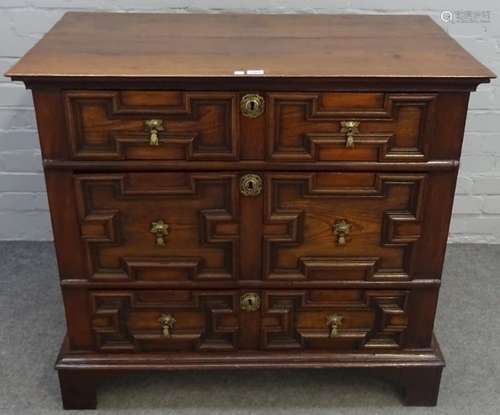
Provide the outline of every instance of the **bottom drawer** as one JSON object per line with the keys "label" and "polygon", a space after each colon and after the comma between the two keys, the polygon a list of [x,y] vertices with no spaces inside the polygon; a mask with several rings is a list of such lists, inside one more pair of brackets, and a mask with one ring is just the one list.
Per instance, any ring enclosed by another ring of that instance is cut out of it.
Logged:
{"label": "bottom drawer", "polygon": [[408,326],[408,307],[409,291],[340,289],[336,290],[287,290],[264,291],[261,325],[261,347],[265,349],[331,349],[354,350],[373,348],[400,348],[403,344],[403,337]]}
{"label": "bottom drawer", "polygon": [[137,290],[130,291],[95,291],[90,293],[92,309],[91,325],[95,336],[97,349],[108,351],[221,351],[236,350],[238,346],[238,338],[239,326],[238,311],[239,291]]}
{"label": "bottom drawer", "polygon": [[248,301],[247,291],[233,290],[158,290],[90,291],[90,302],[92,309],[91,324],[97,350],[108,351],[189,351],[234,351],[240,349],[285,350],[301,349],[330,350],[394,349],[404,346],[404,337],[408,327],[408,305],[411,291],[396,290],[331,289],[327,290],[259,290],[251,292],[254,303],[249,307],[242,300]]}

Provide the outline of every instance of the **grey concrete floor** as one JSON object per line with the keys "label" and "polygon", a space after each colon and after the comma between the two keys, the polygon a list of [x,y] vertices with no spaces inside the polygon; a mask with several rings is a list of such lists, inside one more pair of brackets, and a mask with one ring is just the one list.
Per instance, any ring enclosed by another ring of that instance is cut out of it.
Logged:
{"label": "grey concrete floor", "polygon": [[[412,414],[500,415],[500,246],[476,245],[451,245],[448,250],[436,326],[437,335],[447,360],[447,367],[444,372],[438,406],[434,408],[410,408],[402,406],[398,394],[392,385],[378,379],[360,377],[347,371],[316,370],[183,372],[142,374],[112,379],[99,389],[97,412],[84,410],[80,413],[181,414],[367,414],[371,415]],[[65,330],[62,304],[58,286],[56,265],[52,244],[36,242],[0,242],[0,414],[62,414],[57,379],[53,366]]]}

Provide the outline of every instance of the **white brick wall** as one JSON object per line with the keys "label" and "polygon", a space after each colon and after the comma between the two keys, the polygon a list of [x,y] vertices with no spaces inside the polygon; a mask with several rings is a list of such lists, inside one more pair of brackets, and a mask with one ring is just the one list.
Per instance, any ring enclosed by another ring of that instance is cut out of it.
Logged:
{"label": "white brick wall", "polygon": [[[477,0],[473,2],[462,0],[347,0],[255,0],[251,1],[221,0],[0,0],[0,70],[2,74],[40,38],[67,10],[92,10],[134,12],[208,12],[217,13],[228,11],[275,13],[356,13],[429,14],[469,51],[498,74],[500,74],[500,3],[496,0]],[[49,216],[40,162],[40,154],[30,93],[24,90],[23,86],[0,76],[0,240],[40,240],[51,239]],[[450,238],[453,242],[477,242],[500,243],[500,82],[495,80],[492,84],[481,86],[471,99]],[[440,21],[441,10],[486,11],[490,12],[490,23],[445,23]]]}

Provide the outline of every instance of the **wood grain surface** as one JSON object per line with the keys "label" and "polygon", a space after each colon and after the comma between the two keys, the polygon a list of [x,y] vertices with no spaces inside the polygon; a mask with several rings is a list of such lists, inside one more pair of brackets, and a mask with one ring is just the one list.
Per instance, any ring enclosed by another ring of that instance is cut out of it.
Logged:
{"label": "wood grain surface", "polygon": [[192,77],[236,77],[234,71],[262,69],[265,77],[392,78],[462,78],[479,80],[494,77],[493,73],[473,58],[427,16],[339,15],[212,15],[91,13],[71,12],[66,14],[44,38],[6,73],[13,79],[79,77],[147,78]]}

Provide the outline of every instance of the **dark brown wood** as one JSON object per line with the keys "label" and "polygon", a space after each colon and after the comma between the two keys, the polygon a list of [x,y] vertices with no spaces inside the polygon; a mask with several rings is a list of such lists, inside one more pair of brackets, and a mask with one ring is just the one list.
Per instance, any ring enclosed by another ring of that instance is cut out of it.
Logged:
{"label": "dark brown wood", "polygon": [[443,368],[441,367],[433,367],[429,368],[413,368],[402,371],[400,380],[404,390],[404,404],[410,406],[435,406],[437,403],[442,372]]}
{"label": "dark brown wood", "polygon": [[[263,259],[263,279],[324,280],[404,280],[412,278],[414,273],[412,257],[414,248],[422,236],[421,223],[427,214],[423,207],[428,176],[424,174],[383,174],[338,172],[296,173],[273,173],[267,175]],[[350,231],[344,244],[339,244],[334,231],[335,223],[343,220],[349,223]]]}
{"label": "dark brown wood", "polygon": [[[54,231],[69,240],[63,246],[72,246],[70,261],[64,254],[60,262],[62,279],[74,280],[84,276],[95,283],[149,283],[181,288],[194,287],[201,283],[208,287],[237,287],[246,282],[266,284],[275,282],[314,283],[326,286],[350,282],[389,283],[431,279],[439,279],[445,250],[436,245],[436,229],[442,229],[439,235],[446,235],[451,209],[442,209],[444,201],[431,197],[436,191],[452,200],[455,173],[439,173],[285,172],[264,174],[264,193],[255,198],[239,195],[238,182],[243,173],[215,173],[159,172],[98,174],[57,174],[50,169],[47,174],[48,186],[52,190],[54,180],[59,180],[58,190],[66,195],[64,209],[60,211],[56,201],[53,211],[56,216]],[[157,246],[150,230],[152,223],[160,219],[169,224],[165,246]],[[351,230],[344,247],[338,244],[334,231],[335,223],[343,218],[350,223]]]}
{"label": "dark brown wood", "polygon": [[67,325],[67,341],[69,349],[90,351],[95,350],[95,340],[92,325],[92,315],[90,311],[89,292],[87,289],[79,287],[63,287],[63,296]]}
{"label": "dark brown wood", "polygon": [[368,289],[379,288],[401,289],[414,288],[439,287],[441,283],[440,278],[422,278],[411,280],[385,280],[381,281],[375,280],[370,280],[366,281],[343,279],[345,280],[321,280],[309,281],[305,280],[299,281],[291,279],[289,280],[255,280],[208,281],[170,281],[166,280],[156,281],[140,281],[130,280],[126,281],[90,280],[86,278],[68,278],[61,281],[61,286],[66,287],[78,287],[92,289],[121,289],[137,288],[144,289],[152,288],[179,289],[213,289],[256,288],[265,289],[318,288],[364,288]]}
{"label": "dark brown wood", "polygon": [[494,74],[474,59],[427,16],[343,15],[214,15],[67,13],[51,32],[14,67],[6,74],[16,79],[65,77],[70,78],[138,78],[233,77],[236,70],[263,69],[267,77],[328,77],[337,79],[357,77],[366,78],[432,78],[466,78],[474,81],[490,79]]}
{"label": "dark brown wood", "polygon": [[58,370],[59,381],[60,383],[63,408],[75,410],[80,409],[96,409],[97,405],[97,387],[96,383],[99,377],[90,371],[72,370]]}
{"label": "dark brown wood", "polygon": [[428,348],[392,350],[388,353],[379,353],[375,352],[363,353],[352,351],[335,352],[322,350],[311,350],[301,353],[291,353],[287,351],[245,351],[241,350],[225,353],[208,353],[204,354],[188,352],[168,353],[153,352],[149,353],[118,353],[112,352],[93,353],[69,349],[67,341],[63,342],[55,368],[59,370],[101,371],[111,373],[118,371],[167,370],[214,369],[293,368],[362,368],[381,369],[390,377],[401,383],[402,374],[406,369],[421,368],[444,367],[444,361],[437,341],[433,338]]}
{"label": "dark brown wood", "polygon": [[[403,401],[406,405],[417,406],[436,406],[441,374],[444,364],[439,346],[434,339],[431,350],[419,350],[417,354],[394,350],[388,358],[381,353],[367,355],[347,353],[317,352],[299,354],[274,351],[262,353],[244,352],[223,355],[211,353],[200,358],[199,354],[179,353],[175,359],[164,354],[150,353],[146,355],[108,354],[96,354],[68,353],[66,341],[64,342],[56,367],[59,371],[65,408],[70,409],[95,408],[95,390],[97,386],[95,380],[108,378],[113,375],[133,374],[139,371],[166,370],[170,371],[185,370],[254,369],[304,368],[345,369],[356,370],[360,376],[379,376],[387,379],[403,392]],[[395,358],[405,364],[395,364]]]}
{"label": "dark brown wood", "polygon": [[[169,280],[220,281],[238,279],[240,254],[239,250],[240,230],[237,178],[236,174],[214,173],[138,173],[103,175],[78,174],[73,177],[73,186],[76,196],[81,238],[84,244],[90,280],[145,280],[154,281]],[[164,245],[159,245],[151,231],[152,224],[161,220],[169,226],[168,235],[164,236]]]}
{"label": "dark brown wood", "polygon": [[195,161],[183,162],[157,161],[115,161],[111,163],[104,161],[70,161],[49,159],[42,162],[47,169],[93,171],[103,172],[108,171],[211,171],[241,170],[246,171],[256,170],[265,171],[301,171],[306,170],[319,171],[399,171],[404,172],[409,170],[416,171],[456,170],[459,165],[459,160],[437,160],[425,162],[345,162],[340,161],[324,162],[318,162],[306,164],[302,162],[280,162],[280,163],[261,161],[217,162],[199,162]]}
{"label": "dark brown wood", "polygon": [[[237,94],[232,93],[214,92],[140,91],[64,91],[63,97],[72,158],[80,160],[239,160],[239,138]],[[145,128],[145,120],[160,118],[163,122],[163,130],[158,132],[159,146],[150,146],[149,135]]]}
{"label": "dark brown wood", "polygon": [[[327,350],[369,350],[400,349],[403,343],[403,334],[408,328],[408,320],[407,307],[409,291],[322,290],[281,290],[262,292],[263,306],[261,328],[261,349],[266,350],[306,350],[310,349]],[[331,335],[328,320],[330,315],[340,315],[343,319],[337,335]]]}
{"label": "dark brown wood", "polygon": [[45,178],[52,225],[53,235],[56,246],[56,252],[60,278],[77,278],[88,274],[87,263],[84,254],[84,244],[80,234],[80,228],[78,220],[77,203],[72,186],[73,181],[71,172],[67,171],[63,172],[56,172],[49,170],[45,170]]}
{"label": "dark brown wood", "polygon": [[[301,161],[305,162],[338,161],[423,161],[429,159],[429,147],[435,124],[435,105],[437,94],[408,94],[356,93],[337,92],[320,94],[306,93],[289,93],[269,94],[269,122],[267,134],[268,142],[268,158],[275,161]],[[352,148],[346,148],[346,134],[341,131],[341,120],[357,120],[359,125]]]}
{"label": "dark brown wood", "polygon": [[[149,162],[172,163],[176,166],[183,162],[208,164],[212,161],[263,160],[286,163],[315,162],[327,167],[332,163],[384,163],[388,165],[399,162],[410,163],[458,159],[461,143],[446,146],[449,137],[463,134],[463,124],[453,123],[455,130],[442,128],[442,112],[451,112],[457,120],[462,120],[466,110],[467,94],[351,93],[346,92],[324,93],[264,93],[268,116],[251,119],[238,116],[238,95],[233,93],[162,91],[66,91],[59,97],[55,94],[37,93],[36,98],[45,109],[59,105],[58,99],[64,101],[66,120],[52,120],[50,126],[59,126],[60,130],[46,132],[61,137],[67,124],[70,141],[53,139],[59,146],[50,143],[44,149],[44,159],[67,158],[92,162],[99,160],[133,161],[145,160]],[[360,124],[353,149],[345,147],[345,134],[340,132],[342,120],[357,120]],[[150,146],[145,120],[159,118],[164,122],[164,130],[159,132],[159,146]],[[50,116],[42,111],[38,117]],[[262,128],[267,117],[267,129]],[[436,114],[436,109],[442,106],[441,112]]]}
{"label": "dark brown wood", "polygon": [[[432,335],[470,90],[494,75],[465,52],[426,16],[303,16],[99,14],[70,13],[7,74],[25,82],[33,91],[68,330],[57,364],[65,409],[96,407],[96,382],[109,375],[142,370],[232,369],[245,368],[353,368],[389,378],[403,390],[407,405],[436,405],[444,359]],[[263,114],[254,119],[241,114],[240,101],[245,94],[260,94],[264,103]],[[247,173],[263,179],[260,194],[245,195],[239,183]],[[159,146],[151,146],[146,120],[160,119]],[[344,121],[358,121],[353,147],[348,149]],[[238,69],[264,69],[264,75],[233,75]],[[159,234],[151,231],[155,222],[168,224]],[[253,309],[246,308],[248,294],[256,301]],[[332,314],[341,322],[332,328]]]}
{"label": "dark brown wood", "polygon": [[[189,290],[142,289],[102,291],[64,287],[68,325],[68,345],[74,350],[108,352],[227,352],[247,349],[276,350],[313,350],[378,351],[428,348],[431,341],[432,319],[435,309],[436,289],[416,289],[412,290],[341,288],[336,289],[270,290]],[[261,298],[261,306],[255,310],[240,310],[240,297],[251,291]],[[340,314],[343,320],[337,335],[331,335],[328,317],[333,314]],[[160,318],[166,314],[176,319],[167,336],[163,333]]]}
{"label": "dark brown wood", "polygon": [[487,82],[484,78],[479,79],[459,78],[454,79],[448,78],[385,78],[381,79],[373,78],[361,78],[357,77],[333,79],[326,77],[289,77],[284,84],[282,78],[254,76],[232,77],[195,78],[191,77],[159,79],[155,78],[127,78],[123,79],[110,77],[98,78],[36,78],[22,79],[27,88],[40,91],[45,90],[51,90],[55,87],[66,90],[100,90],[107,88],[114,90],[174,90],[197,91],[252,91],[286,91],[290,92],[303,91],[316,93],[321,92],[365,92],[369,93],[380,92],[423,92],[428,93],[435,92],[468,93],[475,90],[479,84]]}
{"label": "dark brown wood", "polygon": [[[148,352],[157,351],[176,352],[180,351],[215,352],[233,351],[239,348],[238,334],[240,330],[239,317],[239,296],[237,291],[199,291],[165,290],[144,291],[93,291],[89,293],[92,329],[95,341],[94,350],[105,352]],[[160,319],[163,314],[173,315],[175,322],[169,332],[168,336],[163,333]]]}

